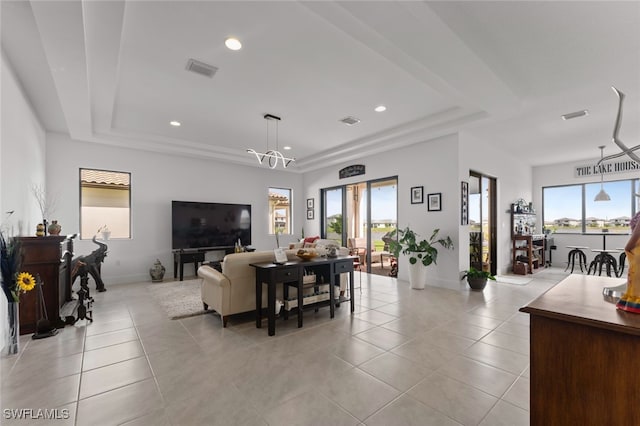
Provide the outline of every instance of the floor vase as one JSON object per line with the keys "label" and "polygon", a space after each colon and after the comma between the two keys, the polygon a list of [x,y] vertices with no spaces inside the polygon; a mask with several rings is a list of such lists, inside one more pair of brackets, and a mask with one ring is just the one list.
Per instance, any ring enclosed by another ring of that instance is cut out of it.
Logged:
{"label": "floor vase", "polygon": [[410,285],[412,289],[424,289],[426,284],[427,276],[427,268],[419,260],[414,264],[409,264],[409,277]]}
{"label": "floor vase", "polygon": [[8,321],[7,340],[5,344],[5,351],[7,355],[13,355],[18,353],[19,351],[20,324],[19,317],[19,303],[12,302],[14,303],[8,303]]}

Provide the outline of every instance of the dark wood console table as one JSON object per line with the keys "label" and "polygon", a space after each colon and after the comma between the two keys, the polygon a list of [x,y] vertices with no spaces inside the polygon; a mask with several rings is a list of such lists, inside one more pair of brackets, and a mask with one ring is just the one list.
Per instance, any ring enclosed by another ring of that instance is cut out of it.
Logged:
{"label": "dark wood console table", "polygon": [[531,361],[530,412],[530,425],[639,425],[640,419],[637,366],[640,352],[640,315],[616,310],[615,305],[604,300],[602,292],[604,287],[614,287],[623,283],[625,279],[573,274],[520,310],[530,314],[530,357]]}
{"label": "dark wood console table", "polygon": [[251,264],[256,270],[256,327],[261,329],[262,315],[262,285],[267,284],[267,302],[268,332],[269,336],[275,335],[275,304],[276,284],[281,283],[286,286],[292,285],[297,287],[298,305],[298,327],[302,327],[303,321],[302,317],[303,297],[303,277],[305,269],[313,270],[317,276],[327,276],[329,280],[329,294],[330,318],[334,318],[335,308],[335,287],[336,279],[342,273],[349,273],[350,299],[351,313],[355,311],[355,303],[353,295],[354,289],[354,269],[353,262],[354,256],[340,256],[336,258],[317,257],[308,261],[290,261],[283,264],[265,263]]}
{"label": "dark wood console table", "polygon": [[184,263],[194,263],[194,274],[197,274],[198,264],[204,262],[205,258],[205,253],[211,251],[225,251],[225,254],[229,254],[234,252],[234,247],[217,247],[213,248],[182,249],[173,250],[174,264],[173,273],[174,271],[174,279],[178,277],[178,269],[179,271],[179,280],[183,282],[184,270]]}

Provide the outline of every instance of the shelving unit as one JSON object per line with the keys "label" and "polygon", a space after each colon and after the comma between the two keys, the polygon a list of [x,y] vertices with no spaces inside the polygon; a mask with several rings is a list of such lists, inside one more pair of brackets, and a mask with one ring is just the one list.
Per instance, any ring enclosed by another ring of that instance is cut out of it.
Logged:
{"label": "shelving unit", "polygon": [[524,263],[528,266],[527,273],[533,273],[534,270],[545,266],[545,239],[544,234],[537,234],[537,217],[530,204],[527,205],[522,199],[521,202],[513,203],[511,207],[512,255],[512,267],[514,272],[518,272],[517,264]]}
{"label": "shelving unit", "polygon": [[[545,266],[545,245],[544,235],[514,235],[512,238],[512,260],[514,267],[519,262],[528,264],[528,273],[532,273],[534,269]],[[524,256],[518,253],[526,253]]]}

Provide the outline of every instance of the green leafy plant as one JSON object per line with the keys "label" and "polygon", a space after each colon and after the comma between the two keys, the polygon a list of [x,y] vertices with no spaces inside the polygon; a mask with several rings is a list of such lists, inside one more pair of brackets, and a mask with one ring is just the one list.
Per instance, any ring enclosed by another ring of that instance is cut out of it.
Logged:
{"label": "green leafy plant", "polygon": [[464,275],[463,275],[462,279],[466,278],[470,278],[472,279],[477,278],[481,278],[493,280],[495,281],[497,279],[491,273],[476,269],[477,268],[471,267],[468,270],[464,271]]}
{"label": "green leafy plant", "polygon": [[447,249],[454,249],[453,242],[449,236],[442,238],[438,238],[439,229],[434,230],[429,239],[418,240],[419,235],[408,227],[401,230],[394,230],[388,237],[399,237],[397,241],[394,239],[389,242],[389,248],[396,258],[402,253],[408,255],[410,264],[416,264],[419,260],[425,267],[432,264],[437,264],[438,248],[434,245],[438,244]]}

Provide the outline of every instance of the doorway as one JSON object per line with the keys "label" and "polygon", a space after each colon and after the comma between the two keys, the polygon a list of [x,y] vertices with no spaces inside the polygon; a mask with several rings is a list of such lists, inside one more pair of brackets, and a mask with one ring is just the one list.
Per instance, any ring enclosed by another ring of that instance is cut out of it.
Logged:
{"label": "doorway", "polygon": [[495,276],[497,269],[497,243],[497,214],[496,179],[470,170],[469,185],[469,246],[470,266],[489,272]]}
{"label": "doorway", "polygon": [[322,228],[323,238],[334,240],[343,246],[348,247],[353,254],[359,256],[363,271],[374,274],[387,275],[391,272],[391,265],[392,259],[389,250],[389,235],[397,228],[397,177],[386,178],[355,183],[322,190]]}

